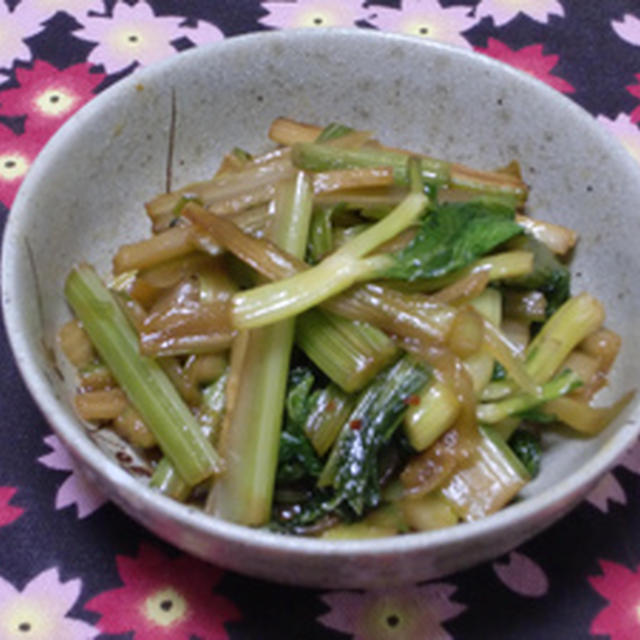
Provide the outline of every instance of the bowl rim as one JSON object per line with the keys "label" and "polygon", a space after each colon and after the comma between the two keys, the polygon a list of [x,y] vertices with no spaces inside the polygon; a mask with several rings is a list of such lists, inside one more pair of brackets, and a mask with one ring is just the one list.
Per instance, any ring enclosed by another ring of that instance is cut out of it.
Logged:
{"label": "bowl rim", "polygon": [[[287,45],[305,40],[330,37],[355,39],[373,46],[380,38],[404,46],[420,46],[432,52],[463,59],[481,68],[492,68],[530,86],[549,100],[573,111],[573,116],[596,131],[595,119],[572,100],[532,76],[494,59],[460,47],[403,35],[358,28],[301,29],[257,32],[232,37],[184,52],[136,71],[100,93],[62,125],[35,159],[16,196],[5,227],[2,249],[2,306],[8,340],[18,368],[31,396],[55,433],[76,457],[84,461],[103,482],[115,486],[129,501],[133,496],[143,510],[155,513],[219,540],[229,541],[257,549],[294,553],[298,556],[330,555],[347,558],[381,554],[402,554],[418,551],[429,551],[460,543],[471,544],[514,525],[535,527],[541,512],[561,512],[575,503],[617,460],[636,440],[640,431],[637,415],[630,416],[590,459],[557,484],[481,520],[439,530],[373,539],[336,540],[290,536],[227,522],[168,498],[149,488],[107,457],[78,426],[78,421],[57,397],[37,361],[37,350],[20,327],[20,304],[14,267],[22,247],[24,213],[30,192],[36,190],[41,175],[47,174],[49,163],[65,145],[68,132],[94,118],[133,86],[153,79],[170,71],[173,67],[217,55],[220,50],[230,52],[277,40]],[[598,137],[603,146],[640,177],[640,169],[622,146],[601,128]]]}

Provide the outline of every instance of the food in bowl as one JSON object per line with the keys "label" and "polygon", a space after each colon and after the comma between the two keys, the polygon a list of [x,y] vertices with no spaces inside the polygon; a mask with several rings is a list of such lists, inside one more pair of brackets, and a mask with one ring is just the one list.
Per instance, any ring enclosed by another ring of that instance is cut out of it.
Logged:
{"label": "food in bowl", "polygon": [[66,280],[65,295],[77,317],[59,331],[60,344],[80,375],[75,407],[80,418],[116,432],[143,454],[151,486],[175,499],[190,502],[223,519],[282,532],[334,538],[372,537],[435,529],[485,517],[511,503],[544,463],[540,434],[561,424],[581,435],[597,435],[631,400],[631,392],[604,409],[591,406],[620,350],[621,338],[606,326],[603,305],[586,291],[572,295],[566,260],[577,240],[576,231],[532,217],[527,209],[527,190],[516,164],[488,172],[381,145],[370,133],[331,123],[323,128],[281,118],[273,122],[268,135],[277,146],[261,156],[233,148],[212,178],[158,196],[146,204],[153,236],[117,249],[108,285],[86,264],[77,265]]}

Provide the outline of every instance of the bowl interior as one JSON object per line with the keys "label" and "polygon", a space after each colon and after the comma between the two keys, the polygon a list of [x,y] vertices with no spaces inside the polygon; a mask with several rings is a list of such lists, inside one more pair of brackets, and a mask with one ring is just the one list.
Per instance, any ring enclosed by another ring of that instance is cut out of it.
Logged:
{"label": "bowl interior", "polygon": [[[640,182],[635,164],[590,118],[567,99],[533,79],[473,53],[421,41],[363,31],[291,32],[240,37],[180,56],[136,74],[103,93],[67,123],[38,158],[16,200],[7,229],[3,252],[3,299],[6,322],[18,364],[45,415],[72,450],[111,487],[112,493],[129,512],[142,519],[159,507],[167,518],[210,536],[241,537],[244,545],[274,544],[268,534],[211,523],[177,505],[168,506],[140,488],[95,449],[68,406],[74,378],[60,354],[50,357],[58,327],[70,317],[62,295],[63,281],[74,262],[89,261],[106,275],[116,246],[147,236],[149,227],[142,203],[166,189],[169,130],[175,100],[175,133],[171,177],[174,188],[211,175],[222,155],[236,145],[255,152],[269,147],[265,131],[277,115],[320,124],[337,121],[373,131],[382,141],[488,169],[518,160],[531,190],[529,208],[533,215],[578,229],[581,238],[573,261],[574,291],[587,290],[601,299],[608,311],[607,324],[623,336],[623,350],[603,402],[635,385],[640,373],[640,302],[636,280],[640,265],[635,239],[640,237],[640,220],[635,207],[640,198]],[[523,537],[519,522],[540,512],[559,513],[558,505],[573,502],[631,441],[637,430],[637,399],[606,433],[595,439],[558,440],[546,455],[542,475],[525,490],[530,499],[482,523],[460,527],[454,538],[494,535],[503,528],[503,551]],[[438,533],[417,535],[405,549],[436,548],[447,538]],[[316,541],[300,541],[295,548],[306,554],[332,554],[336,548]],[[374,557],[385,541],[351,545],[350,550]],[[258,574],[310,583],[302,568],[293,578],[258,569]],[[405,568],[404,577],[426,577],[427,570]],[[216,547],[204,553],[199,545],[195,552],[216,559]],[[173,541],[194,550],[177,535],[164,534]]]}

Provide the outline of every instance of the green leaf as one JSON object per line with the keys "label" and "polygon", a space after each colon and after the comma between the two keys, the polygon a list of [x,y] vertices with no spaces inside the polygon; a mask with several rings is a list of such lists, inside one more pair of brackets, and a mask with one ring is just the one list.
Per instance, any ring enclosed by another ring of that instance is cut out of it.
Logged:
{"label": "green leaf", "polygon": [[346,422],[336,442],[319,480],[320,485],[332,485],[336,492],[330,503],[334,508],[345,503],[357,514],[361,514],[367,509],[377,505],[380,497],[380,486],[378,456],[383,447],[389,442],[408,407],[407,399],[422,389],[431,377],[430,369],[426,365],[405,357],[380,373],[367,388],[360,393],[355,407]]}
{"label": "green leaf", "polygon": [[288,390],[286,400],[287,423],[302,427],[310,410],[310,400],[309,396],[315,381],[315,378],[311,370],[305,367],[298,367],[290,371],[289,375]]}
{"label": "green leaf", "polygon": [[527,235],[524,234],[513,241],[514,247],[531,252],[534,256],[534,268],[530,274],[510,280],[510,285],[543,292],[547,301],[546,314],[547,319],[569,298],[571,279],[569,270],[553,253],[546,245]]}
{"label": "green leaf", "polygon": [[517,429],[509,440],[508,444],[527,469],[532,478],[536,477],[540,471],[542,451],[541,441],[538,435],[526,429]]}
{"label": "green leaf", "polygon": [[540,424],[549,424],[557,421],[556,416],[547,412],[540,408],[536,407],[524,412],[518,413],[518,417],[528,422],[532,422]]}
{"label": "green leaf", "polygon": [[314,448],[304,431],[304,425],[317,400],[318,391],[312,391],[315,381],[314,375],[309,369],[301,367],[291,370],[289,380],[289,388],[286,399],[286,414],[285,425],[280,437],[277,479],[277,483],[297,481],[307,477],[315,478],[320,474],[323,465]]}
{"label": "green leaf", "polygon": [[354,131],[354,129],[346,125],[334,122],[326,126],[315,140],[315,142],[325,142],[342,137]]}
{"label": "green leaf", "polygon": [[425,218],[418,233],[412,242],[404,249],[392,255],[395,264],[384,273],[385,277],[411,281],[442,276],[464,267],[514,236],[522,233],[522,229],[515,221],[515,213],[514,209],[499,202],[471,201],[463,203],[448,203],[436,206]]}
{"label": "green leaf", "polygon": [[503,365],[496,361],[494,365],[491,381],[499,381],[507,379],[507,374],[506,370]]}
{"label": "green leaf", "polygon": [[333,224],[332,219],[335,212],[345,208],[339,205],[331,207],[320,207],[315,209],[312,216],[309,233],[307,252],[307,262],[310,264],[316,264],[333,250]]}

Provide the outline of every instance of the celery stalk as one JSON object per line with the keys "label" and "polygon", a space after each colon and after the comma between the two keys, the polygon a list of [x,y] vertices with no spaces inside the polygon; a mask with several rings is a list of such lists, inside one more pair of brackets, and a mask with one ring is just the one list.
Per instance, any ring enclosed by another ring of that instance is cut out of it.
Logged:
{"label": "celery stalk", "polygon": [[[362,167],[389,167],[393,170],[395,183],[402,185],[407,185],[409,181],[407,166],[407,154],[394,151],[377,149],[363,149],[359,150],[345,149],[323,144],[313,143],[299,143],[292,146],[292,162],[298,167],[311,171],[321,171]],[[422,175],[425,182],[433,184],[446,184],[449,179],[449,165],[445,162],[421,156]]]}
{"label": "celery stalk", "polygon": [[487,288],[470,301],[470,305],[474,307],[478,312],[495,326],[500,328],[502,320],[502,294],[496,289]]}
{"label": "celery stalk", "polygon": [[[226,403],[226,395],[225,391],[228,378],[228,367],[216,380],[205,388],[202,393],[202,409],[199,415],[202,431],[210,442],[215,446]],[[162,493],[180,501],[184,501],[189,496],[191,488],[180,476],[169,459],[165,456],[158,463],[150,480],[150,486],[155,488]]]}
{"label": "celery stalk", "polygon": [[311,263],[316,263],[331,252],[333,248],[332,223],[332,216],[335,208],[331,207],[326,207],[318,209],[313,213],[309,235],[309,241],[308,256]]}
{"label": "celery stalk", "polygon": [[159,462],[154,471],[149,485],[165,495],[181,502],[183,502],[190,494],[192,487],[184,481],[178,473],[168,457],[164,456]]}
{"label": "celery stalk", "polygon": [[[227,471],[213,486],[207,502],[207,510],[224,519],[243,524],[259,526],[267,522],[270,517],[277,467],[282,418],[291,349],[293,344],[295,323],[294,319],[286,319],[266,327],[241,332],[232,347],[232,374],[236,373],[242,380],[234,392],[221,434],[220,447],[227,464]],[[312,209],[312,190],[308,180],[301,171],[293,180],[281,183],[278,188],[275,214],[270,238],[283,249],[300,258],[304,255]]]}
{"label": "celery stalk", "polygon": [[525,354],[527,371],[538,382],[544,382],[552,376],[577,344],[600,327],[604,321],[605,314],[603,306],[597,299],[586,293],[581,293],[567,300],[548,320],[527,348]]}
{"label": "celery stalk", "polygon": [[304,425],[304,432],[311,442],[318,455],[323,456],[333,444],[348,416],[352,411],[355,400],[354,395],[345,393],[335,385],[329,385],[320,392],[315,403]]}
{"label": "celery stalk", "polygon": [[362,260],[365,255],[400,232],[414,222],[423,213],[428,199],[422,194],[411,193],[386,217],[347,243],[316,266],[286,279],[257,287],[233,296],[232,321],[236,328],[243,329],[263,326],[302,312],[339,293],[360,280],[373,277],[387,262],[387,256],[380,256]]}
{"label": "celery stalk", "polygon": [[410,406],[404,417],[404,429],[411,445],[416,451],[423,451],[433,444],[455,421],[460,411],[460,404],[453,388],[448,385],[436,380],[416,396],[416,405]]}
{"label": "celery stalk", "polygon": [[510,502],[530,479],[527,470],[507,444],[495,431],[487,427],[479,427],[482,437],[477,447],[471,454],[469,461],[461,468],[455,472],[441,488],[441,492],[457,514],[465,521],[476,521],[500,509]]}
{"label": "celery stalk", "polygon": [[479,421],[483,423],[497,423],[510,416],[519,414],[535,408],[546,402],[566,395],[582,383],[574,372],[568,369],[541,386],[541,392],[537,395],[524,392],[516,393],[496,402],[490,403],[480,403],[476,409],[476,414]]}
{"label": "celery stalk", "polygon": [[335,383],[347,392],[357,391],[367,384],[379,371],[389,364],[399,353],[399,349],[389,337],[378,329],[368,324],[349,320],[320,309],[311,309],[298,317],[296,328],[296,343],[316,365]]}
{"label": "celery stalk", "polygon": [[157,362],[139,353],[137,336],[113,296],[90,266],[83,264],[75,267],[67,278],[65,292],[68,301],[90,337],[96,349],[113,374],[115,378],[154,435],[165,455],[169,457],[186,483],[194,485],[223,469],[222,460],[201,432],[199,425]]}

